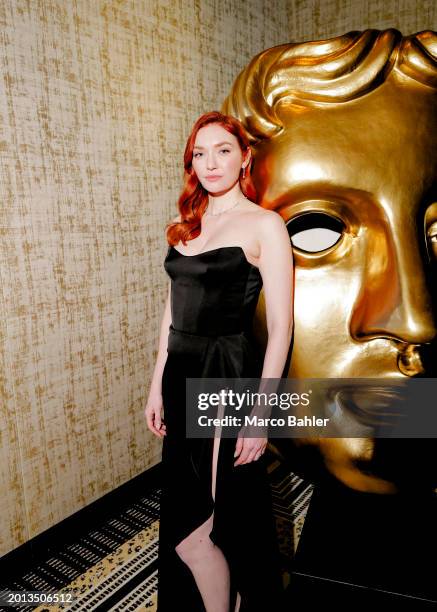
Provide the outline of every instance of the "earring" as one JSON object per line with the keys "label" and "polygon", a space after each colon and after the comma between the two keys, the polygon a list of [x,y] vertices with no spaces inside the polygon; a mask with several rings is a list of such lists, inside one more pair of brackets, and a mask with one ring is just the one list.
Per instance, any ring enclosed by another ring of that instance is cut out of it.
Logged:
{"label": "earring", "polygon": [[246,168],[247,167],[243,166],[243,174],[242,175],[244,180],[245,176],[245,172]]}

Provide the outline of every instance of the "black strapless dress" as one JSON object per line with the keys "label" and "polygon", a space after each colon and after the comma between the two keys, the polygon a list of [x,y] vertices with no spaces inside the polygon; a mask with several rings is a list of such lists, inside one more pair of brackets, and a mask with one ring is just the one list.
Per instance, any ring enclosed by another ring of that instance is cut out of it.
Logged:
{"label": "black strapless dress", "polygon": [[252,333],[253,318],[262,284],[262,279],[258,268],[247,261],[242,247],[230,246],[207,251],[196,255],[184,255],[170,246],[163,265],[171,279],[171,307],[172,323],[169,330],[168,353],[162,379],[163,406],[167,433],[163,440],[162,456],[163,478],[160,517],[158,576],[158,612],[204,612],[205,608],[192,573],[175,551],[175,546],[215,513],[210,539],[223,551],[229,565],[231,578],[231,612],[234,610],[237,590],[241,595],[240,612],[281,611],[282,585],[279,556],[265,456],[246,464],[234,466],[236,438],[221,438],[217,462],[215,500],[211,492],[213,439],[192,439],[185,435],[185,398],[185,378],[260,377],[263,359],[255,344]]}

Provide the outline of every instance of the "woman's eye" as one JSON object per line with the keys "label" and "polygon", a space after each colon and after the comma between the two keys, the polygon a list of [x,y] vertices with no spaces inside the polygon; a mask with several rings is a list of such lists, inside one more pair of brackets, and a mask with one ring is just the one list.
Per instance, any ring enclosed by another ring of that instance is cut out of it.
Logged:
{"label": "woman's eye", "polygon": [[196,158],[202,155],[202,153],[198,153],[200,152],[196,153],[192,156],[195,158]]}
{"label": "woman's eye", "polygon": [[345,229],[345,224],[339,219],[325,213],[313,212],[307,212],[293,218],[287,223],[287,227],[293,247],[309,253],[318,253],[334,246],[340,239]]}
{"label": "woman's eye", "polygon": [[231,151],[228,149],[222,149],[221,152],[229,153]]}

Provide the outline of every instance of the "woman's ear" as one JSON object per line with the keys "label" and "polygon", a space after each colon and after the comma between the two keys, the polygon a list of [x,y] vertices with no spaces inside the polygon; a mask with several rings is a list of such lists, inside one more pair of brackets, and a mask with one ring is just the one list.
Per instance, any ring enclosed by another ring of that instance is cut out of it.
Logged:
{"label": "woman's ear", "polygon": [[250,163],[251,158],[252,154],[250,147],[248,147],[247,151],[244,156],[243,167],[245,167],[246,168]]}

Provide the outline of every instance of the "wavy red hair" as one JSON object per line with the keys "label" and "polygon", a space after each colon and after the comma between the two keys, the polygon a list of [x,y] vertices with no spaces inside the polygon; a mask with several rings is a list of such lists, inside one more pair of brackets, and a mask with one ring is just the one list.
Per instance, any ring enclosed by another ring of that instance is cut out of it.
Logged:
{"label": "wavy red hair", "polygon": [[[185,246],[187,241],[192,240],[200,234],[201,228],[201,219],[208,205],[208,192],[200,183],[192,166],[194,144],[198,131],[204,126],[215,123],[220,125],[237,138],[243,155],[250,149],[249,139],[243,126],[237,119],[229,115],[225,115],[217,111],[212,111],[200,116],[195,123],[186,144],[184,155],[184,187],[178,201],[178,206],[182,222],[170,222],[166,227],[168,244],[174,246],[181,241]],[[257,194],[251,178],[251,169],[253,157],[251,155],[250,162],[246,167],[244,179],[241,170],[239,179],[240,187],[244,195],[252,201],[257,202]]]}

